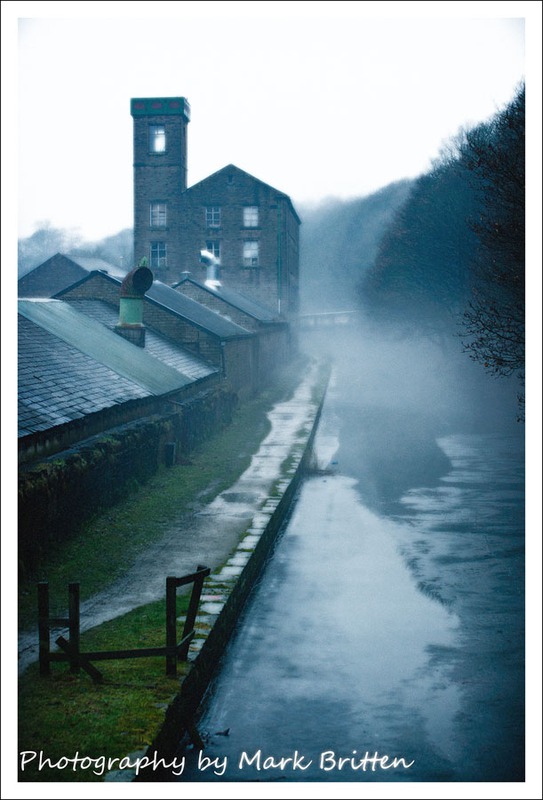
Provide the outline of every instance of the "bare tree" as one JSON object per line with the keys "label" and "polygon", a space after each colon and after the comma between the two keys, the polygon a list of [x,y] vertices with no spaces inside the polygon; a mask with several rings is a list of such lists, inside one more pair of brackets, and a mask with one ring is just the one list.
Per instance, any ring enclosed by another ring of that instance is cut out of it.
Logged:
{"label": "bare tree", "polygon": [[478,245],[472,267],[472,298],[464,314],[464,346],[471,358],[480,363],[491,373],[497,376],[517,375],[522,387],[519,394],[519,419],[524,418],[525,312],[525,87],[521,86],[511,104],[491,121],[466,133],[461,155],[480,200],[478,214],[469,220],[470,226],[477,236]]}

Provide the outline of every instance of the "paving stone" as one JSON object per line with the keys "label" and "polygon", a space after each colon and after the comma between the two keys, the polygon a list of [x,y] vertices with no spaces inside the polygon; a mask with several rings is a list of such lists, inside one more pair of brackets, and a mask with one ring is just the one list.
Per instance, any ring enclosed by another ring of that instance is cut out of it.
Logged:
{"label": "paving stone", "polygon": [[206,603],[202,603],[200,607],[201,611],[208,614],[217,615],[221,612],[225,604],[224,602],[208,602]]}

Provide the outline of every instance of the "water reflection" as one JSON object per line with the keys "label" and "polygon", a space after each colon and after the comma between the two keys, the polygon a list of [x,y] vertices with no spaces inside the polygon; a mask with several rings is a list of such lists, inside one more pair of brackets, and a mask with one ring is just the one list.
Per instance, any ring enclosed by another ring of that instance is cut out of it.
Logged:
{"label": "water reflection", "polygon": [[[230,764],[237,764],[240,752],[262,750],[280,756],[297,750],[315,761],[311,768],[289,780],[353,780],[352,771],[314,773],[319,753],[331,750],[342,755],[369,751],[417,761],[423,753],[427,771],[442,775],[448,760],[453,719],[458,706],[457,691],[448,679],[458,620],[450,610],[419,592],[397,549],[390,523],[361,506],[353,479],[336,475],[310,479],[304,486],[291,519],[215,687],[213,704],[200,725],[211,736],[205,755],[229,755]],[[417,780],[415,764],[412,774],[372,773],[368,780]],[[254,769],[236,770],[230,780],[255,779]],[[211,735],[229,728],[228,738]],[[184,779],[211,779],[195,773]]]}
{"label": "water reflection", "polygon": [[[386,453],[377,447],[381,430],[371,429],[366,438],[349,434],[358,416],[332,384],[319,428],[314,464],[321,473],[305,481],[290,520],[225,659],[199,726],[206,739],[205,757],[224,760],[224,773],[201,769],[193,751],[181,781],[447,781],[522,780],[523,760],[523,453],[518,436],[465,434],[423,438],[419,427],[403,433],[405,448]],[[361,768],[365,754],[405,759],[410,768]],[[424,480],[404,487],[396,498],[387,479],[389,464],[398,456],[395,487],[404,486],[416,457],[420,464],[412,474]],[[294,759],[284,767],[261,768],[265,760]],[[321,768],[322,753],[327,755],[334,768]],[[404,417],[395,419],[395,432],[403,425]],[[368,493],[368,474],[376,480]],[[295,768],[297,757],[308,767]],[[380,415],[381,428],[390,419]],[[410,445],[417,438],[416,454]]]}

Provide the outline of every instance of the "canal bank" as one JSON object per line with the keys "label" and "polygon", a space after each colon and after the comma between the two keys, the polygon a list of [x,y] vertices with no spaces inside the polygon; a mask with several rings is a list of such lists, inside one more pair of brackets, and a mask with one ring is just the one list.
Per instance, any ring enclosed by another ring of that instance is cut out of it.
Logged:
{"label": "canal bank", "polygon": [[[291,437],[287,457],[279,463],[277,451],[273,456],[276,466],[276,478],[268,497],[254,517],[235,550],[224,565],[207,579],[202,596],[195,637],[190,646],[189,657],[192,661],[191,669],[182,682],[178,693],[166,711],[164,723],[148,749],[134,756],[154,767],[140,772],[115,771],[109,774],[105,780],[127,780],[130,773],[139,781],[161,781],[170,771],[160,769],[160,763],[172,764],[181,742],[197,744],[196,715],[201,702],[216,672],[221,658],[236,628],[246,602],[272,552],[278,535],[289,514],[298,487],[311,462],[313,445],[324,401],[326,386],[316,395],[318,368],[314,365],[312,372],[302,383],[291,401],[275,408],[270,417],[276,417],[279,424],[273,427],[275,437],[270,436],[263,443],[251,466],[259,473],[258,462],[260,458],[269,459],[272,451],[281,448],[278,438],[279,430]],[[294,431],[291,426],[294,420],[304,423]]]}
{"label": "canal bank", "polygon": [[[268,501],[273,503],[280,494],[279,481],[292,475],[290,468],[305,445],[326,383],[322,365],[315,360],[301,362],[298,377],[287,399],[276,402],[266,414],[269,430],[262,442],[253,448],[248,466],[240,476],[221,491],[211,485],[192,499],[188,509],[183,509],[166,522],[158,518],[149,521],[160,533],[139,549],[137,556],[120,577],[109,581],[104,588],[81,602],[81,633],[85,632],[141,606],[163,598],[165,576],[190,574],[198,563],[204,563],[213,571],[223,564],[235,550],[241,538]],[[23,629],[18,634],[18,671],[20,675],[39,658],[37,628]],[[117,534],[113,514],[108,514],[106,535]],[[65,628],[51,629],[51,638],[66,634]],[[211,478],[215,477],[212,463],[208,471]],[[239,453],[232,451],[231,460],[239,458]],[[182,466],[179,480],[184,480]],[[235,440],[230,449],[237,447]]]}
{"label": "canal bank", "polygon": [[[386,454],[383,426],[374,433],[383,446],[380,453],[353,423],[367,418],[360,397],[348,393],[339,370],[334,370],[314,447],[317,463],[324,469],[303,481],[294,508],[224,659],[198,723],[206,746],[202,757],[188,749],[182,775],[170,777],[171,781],[257,782],[278,780],[306,782],[524,782],[523,673],[523,437],[506,429],[447,433],[437,437],[429,426],[416,451],[408,435]],[[406,470],[391,470],[397,460],[418,461],[410,488],[401,479]],[[441,449],[450,466],[440,474],[436,474],[433,447]],[[406,417],[382,406],[383,424],[396,416],[395,432]]]}
{"label": "canal bank", "polygon": [[[153,765],[164,761],[171,764],[182,740],[198,734],[194,724],[196,712],[217,669],[220,660],[236,628],[246,602],[260,575],[272,551],[279,532],[287,517],[300,482],[311,461],[313,441],[316,433],[324,399],[324,393],[317,406],[306,405],[309,399],[306,394],[313,381],[303,383],[291,402],[298,406],[298,414],[305,407],[305,424],[296,432],[288,456],[268,498],[253,519],[234,552],[223,567],[207,579],[202,595],[195,637],[190,646],[189,655],[192,660],[192,667],[182,683],[179,692],[166,711],[164,723],[150,747],[140,756]],[[164,773],[158,768],[140,772],[139,780],[162,780]],[[108,775],[108,780],[127,780],[126,773],[115,772]],[[275,412],[280,415],[289,414],[285,403]],[[264,448],[277,446],[265,440]]]}
{"label": "canal bank", "polygon": [[[107,650],[118,647],[117,641],[106,641],[109,631],[126,631],[129,635],[126,643],[130,648],[137,644],[164,644],[163,616],[157,619],[155,643],[148,625],[157,615],[149,610],[163,603],[165,578],[169,575],[180,576],[194,571],[195,566],[202,563],[212,569],[213,590],[205,587],[203,603],[188,664],[180,664],[177,681],[163,678],[163,660],[155,664],[142,660],[118,663],[143,667],[137,675],[118,673],[116,661],[105,665],[103,687],[93,688],[84,672],[75,681],[63,665],[59,665],[52,680],[43,683],[37,676],[37,664],[24,677],[23,691],[29,689],[40,709],[40,715],[26,701],[21,712],[25,720],[19,749],[41,749],[48,756],[67,753],[76,748],[91,756],[95,753],[124,757],[147,746],[163,723],[166,706],[179,686],[179,677],[191,671],[200,649],[228,597],[228,590],[236,580],[241,562],[247,561],[266,527],[270,531],[287,504],[289,486],[295,477],[313,428],[327,380],[327,372],[319,362],[301,362],[294,379],[285,380],[282,398],[267,404],[267,433],[255,431],[253,440],[245,430],[239,432],[239,440],[229,435],[231,460],[240,459],[244,449],[253,454],[239,478],[222,483],[223,490],[206,491],[207,502],[195,493],[193,503],[181,509],[160,540],[148,546],[121,580],[112,581],[110,587],[82,603],[81,626],[83,637],[95,637],[82,645],[84,650]],[[37,659],[37,633],[20,636],[20,672]],[[50,769],[51,775],[42,774],[40,780],[97,780],[87,771],[60,773]],[[155,711],[135,710],[132,698],[141,682],[148,684],[148,698],[142,697],[140,702]],[[99,746],[94,743],[92,731],[98,726],[109,725],[115,723],[115,736],[107,734]],[[64,726],[59,714],[66,702],[72,710],[69,725]],[[213,450],[207,448],[208,474],[216,462]],[[85,724],[85,709],[93,707],[91,731]],[[142,618],[143,624],[138,633],[131,620]],[[131,780],[130,771],[124,769],[118,780]],[[71,740],[68,729],[78,729]],[[224,449],[224,436],[216,446]],[[53,630],[51,640],[62,631]],[[162,520],[157,518],[156,525],[162,528]],[[37,779],[25,774],[23,780]],[[196,470],[201,461],[199,457],[195,462]],[[124,735],[128,746],[121,744]]]}

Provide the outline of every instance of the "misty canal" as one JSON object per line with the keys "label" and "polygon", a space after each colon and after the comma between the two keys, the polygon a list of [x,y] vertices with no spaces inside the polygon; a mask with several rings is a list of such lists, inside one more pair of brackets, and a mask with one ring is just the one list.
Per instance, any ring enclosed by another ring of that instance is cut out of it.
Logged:
{"label": "misty canal", "polygon": [[[523,781],[523,603],[524,487],[522,434],[513,426],[483,426],[446,412],[449,401],[458,410],[454,376],[439,375],[440,392],[432,393],[432,413],[424,413],[407,385],[399,392],[397,365],[394,393],[384,381],[375,395],[377,374],[390,373],[381,359],[353,383],[351,367],[336,363],[315,442],[315,470],[305,479],[289,519],[206,698],[198,726],[206,745],[203,753],[188,749],[181,781],[347,781],[351,782],[482,781]],[[432,387],[421,385],[434,370],[411,377],[426,398]]]}

